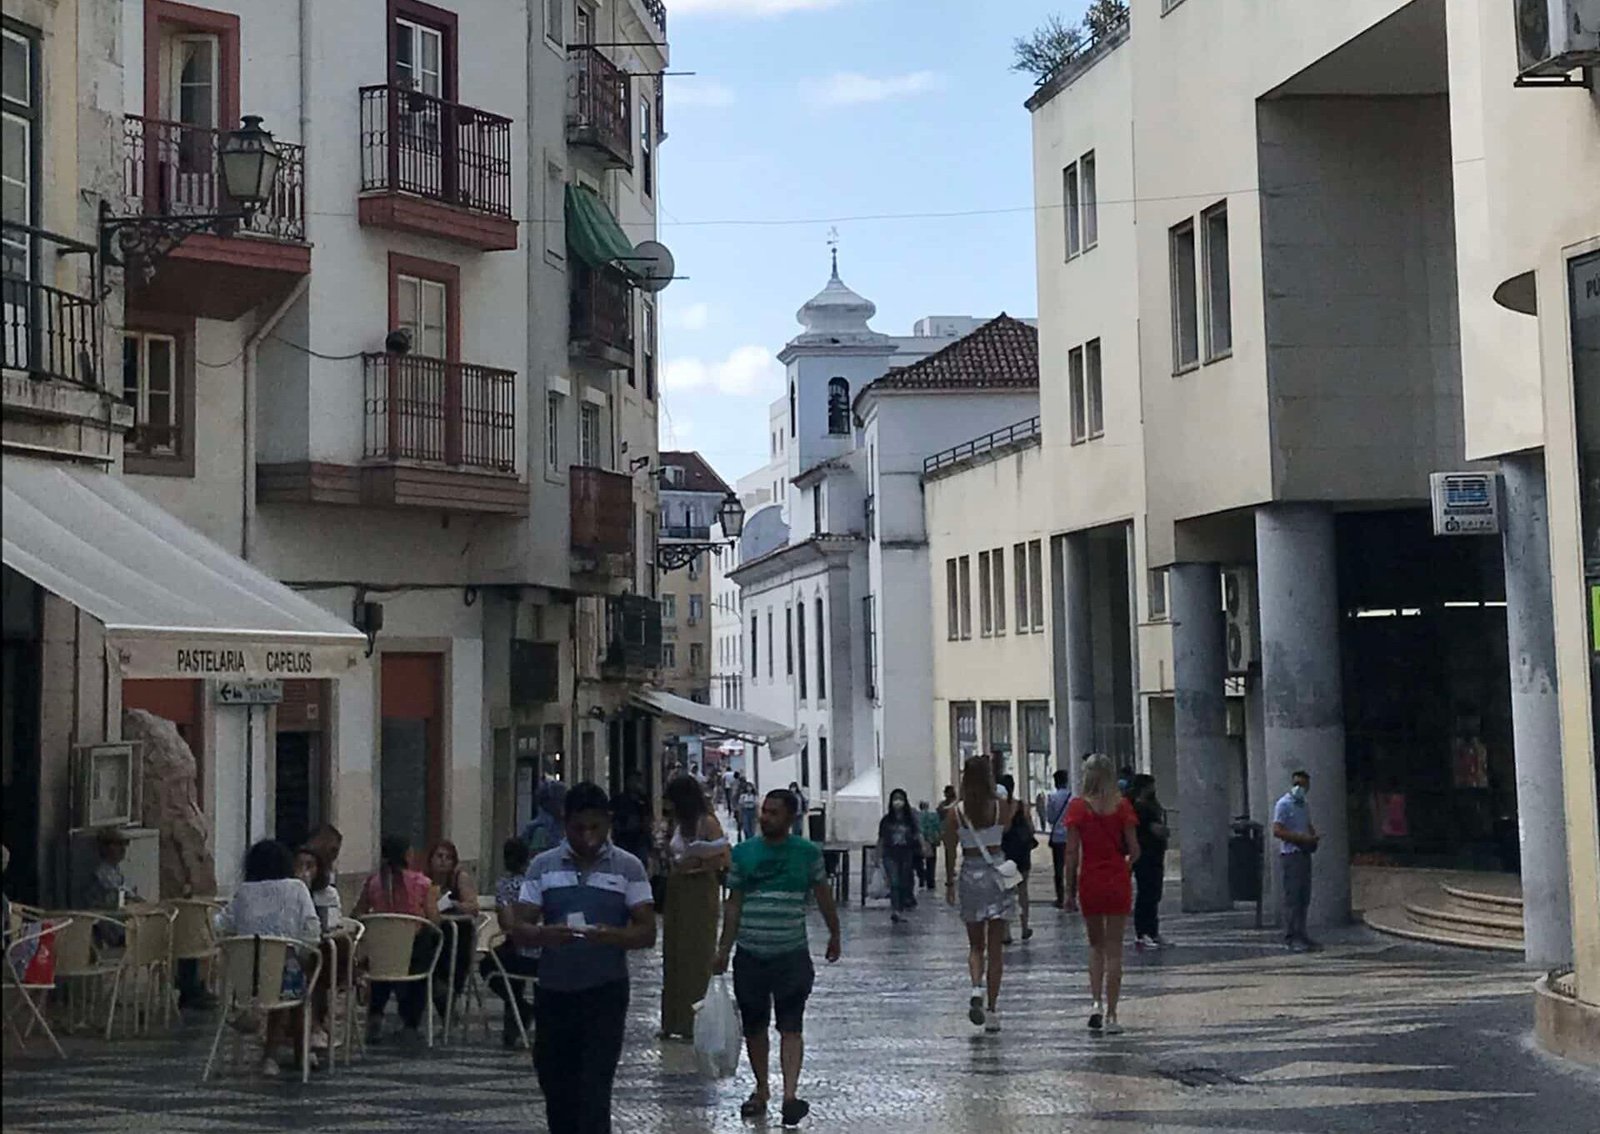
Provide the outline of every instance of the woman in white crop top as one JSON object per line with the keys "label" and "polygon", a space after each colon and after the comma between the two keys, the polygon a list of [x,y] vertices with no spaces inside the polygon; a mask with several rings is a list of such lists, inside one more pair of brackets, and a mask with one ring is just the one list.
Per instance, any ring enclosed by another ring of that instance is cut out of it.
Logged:
{"label": "woman in white crop top", "polygon": [[[1000,1030],[997,1002],[1003,974],[1002,944],[1008,923],[1017,913],[1014,892],[1002,884],[997,867],[1005,860],[1001,851],[1002,834],[1015,816],[1016,802],[998,797],[993,764],[988,756],[972,756],[963,767],[961,800],[946,812],[945,826],[947,902],[959,905],[969,940],[968,961],[971,983],[968,1018],[990,1034]],[[961,847],[959,885],[955,871],[956,847]]]}

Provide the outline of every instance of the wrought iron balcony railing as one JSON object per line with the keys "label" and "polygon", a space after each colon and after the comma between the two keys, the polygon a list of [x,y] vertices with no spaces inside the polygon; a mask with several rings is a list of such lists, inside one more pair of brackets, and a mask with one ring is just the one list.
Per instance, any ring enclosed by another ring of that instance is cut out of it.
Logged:
{"label": "wrought iron balcony railing", "polygon": [[631,356],[634,348],[633,291],[623,273],[615,268],[595,269],[575,259],[569,266],[570,288],[570,336],[572,340],[587,343]]}
{"label": "wrought iron balcony railing", "polygon": [[360,88],[362,192],[386,191],[410,194],[483,214],[504,217],[512,216],[512,119],[447,101],[396,84]]}
{"label": "wrought iron balcony railing", "polygon": [[[203,127],[130,115],[124,118],[123,170],[123,216],[177,216],[235,211],[222,181],[219,152],[224,131]],[[279,141],[280,168],[270,200],[234,230],[234,235],[298,242],[305,241],[304,146]]]}
{"label": "wrought iron balcony railing", "polygon": [[515,472],[516,420],[515,409],[516,375],[513,371],[412,355],[366,354],[362,356],[365,388],[365,458],[374,461],[412,461],[501,473]]}
{"label": "wrought iron balcony railing", "polygon": [[[0,266],[0,362],[6,370],[18,370],[40,378],[54,378],[93,388],[99,387],[100,341],[96,251],[91,245],[21,223],[6,221],[0,227],[0,246],[4,256]],[[83,254],[89,257],[88,284],[85,295],[45,281],[46,272],[55,272],[61,253]]]}
{"label": "wrought iron balcony railing", "polygon": [[606,155],[612,164],[631,169],[633,162],[633,133],[629,75],[594,47],[586,45],[572,45],[568,53],[567,128],[569,143],[596,148]]}

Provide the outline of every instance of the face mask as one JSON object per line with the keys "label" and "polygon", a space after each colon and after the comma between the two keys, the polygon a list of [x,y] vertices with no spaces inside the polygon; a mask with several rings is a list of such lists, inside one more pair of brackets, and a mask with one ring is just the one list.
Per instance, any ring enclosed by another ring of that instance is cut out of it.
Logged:
{"label": "face mask", "polygon": [[1307,791],[1306,787],[1302,785],[1296,784],[1291,788],[1291,797],[1298,803],[1303,803],[1306,797]]}

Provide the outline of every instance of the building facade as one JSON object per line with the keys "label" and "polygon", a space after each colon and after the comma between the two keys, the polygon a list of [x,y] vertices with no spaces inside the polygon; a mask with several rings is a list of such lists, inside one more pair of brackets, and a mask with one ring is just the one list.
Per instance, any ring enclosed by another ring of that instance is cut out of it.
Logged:
{"label": "building facade", "polygon": [[[662,558],[674,556],[674,549],[721,542],[720,510],[733,492],[697,453],[668,451],[661,454],[658,567],[663,639],[660,687],[673,694],[704,704],[713,704],[715,660],[715,591],[719,562],[731,553],[722,549],[681,553],[687,563]],[[697,728],[668,721],[669,730],[694,732]]]}

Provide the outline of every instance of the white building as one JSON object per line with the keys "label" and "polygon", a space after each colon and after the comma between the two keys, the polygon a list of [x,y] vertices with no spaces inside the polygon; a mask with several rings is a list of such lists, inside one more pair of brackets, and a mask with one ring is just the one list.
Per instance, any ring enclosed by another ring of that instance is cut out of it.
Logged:
{"label": "white building", "polygon": [[[733,579],[740,589],[744,708],[794,728],[801,751],[790,757],[758,760],[758,785],[798,783],[818,806],[855,780],[875,819],[884,787],[904,786],[915,797],[929,797],[938,778],[926,708],[932,696],[927,550],[919,483],[924,456],[964,439],[972,429],[1008,424],[1035,412],[1037,376],[1033,328],[1003,315],[964,339],[879,334],[868,325],[876,307],[843,285],[836,268],[826,287],[797,313],[804,330],[778,356],[786,366],[788,394],[774,406],[774,458],[766,478],[783,487],[784,503],[751,515]],[[834,838],[870,839],[863,814],[829,821]]]}

